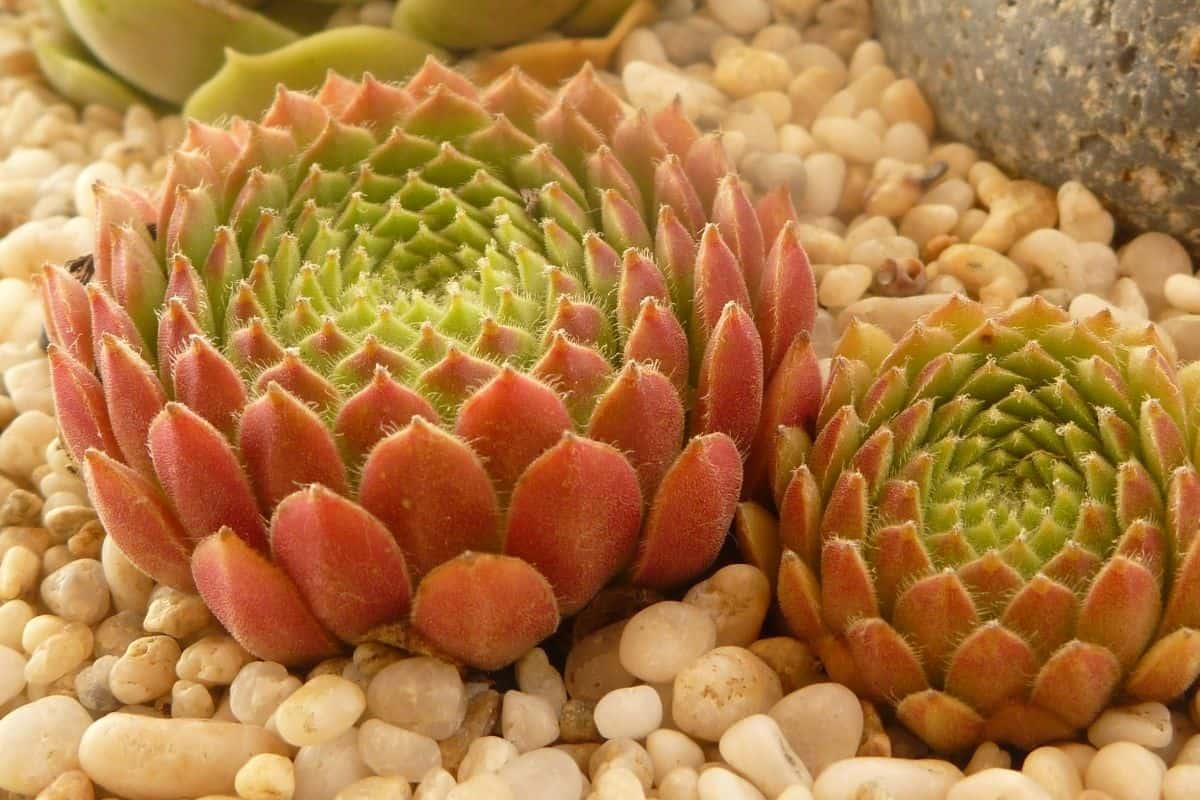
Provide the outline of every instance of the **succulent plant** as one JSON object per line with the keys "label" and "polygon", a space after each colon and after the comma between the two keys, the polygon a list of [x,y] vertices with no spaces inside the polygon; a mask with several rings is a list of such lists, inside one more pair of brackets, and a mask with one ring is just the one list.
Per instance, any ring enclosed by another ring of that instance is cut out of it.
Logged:
{"label": "succulent plant", "polygon": [[[1027,747],[1068,736],[1087,724],[1118,694],[1165,702],[1180,696],[1200,673],[1200,456],[1196,412],[1200,398],[1200,369],[1177,371],[1170,348],[1153,330],[1120,329],[1106,313],[1078,323],[1037,297],[992,318],[977,304],[957,297],[919,322],[895,344],[879,329],[860,323],[849,328],[834,359],[811,450],[802,431],[783,428],[773,472],[783,554],[778,581],[779,603],[792,630],[817,648],[830,674],[870,697],[894,704],[899,719],[939,751],[960,751],[986,739]],[[739,515],[742,540],[754,542],[773,522],[760,513]]]}
{"label": "succulent plant", "polygon": [[815,314],[813,278],[785,192],[753,204],[730,169],[717,134],[701,136],[674,105],[652,116],[632,113],[586,69],[554,94],[514,71],[482,91],[431,59],[405,87],[332,75],[315,96],[282,90],[260,124],[236,119],[228,130],[192,123],[156,201],[100,186],[92,278],[86,285],[61,268],[47,267],[42,278],[54,390],[65,446],[79,460],[100,519],[133,563],[166,585],[200,592],[218,619],[255,655],[288,663],[309,662],[366,637],[393,637],[487,669],[511,662],[616,577],[651,587],[670,587],[700,575],[722,547],[744,480],[756,485],[774,456],[776,426],[808,424],[816,413],[820,378],[806,338]]}
{"label": "succulent plant", "polygon": [[513,44],[538,35],[574,12],[583,0],[461,0],[455,3],[447,3],[442,0],[405,0],[397,5],[393,25],[418,37],[448,48],[464,50]]}

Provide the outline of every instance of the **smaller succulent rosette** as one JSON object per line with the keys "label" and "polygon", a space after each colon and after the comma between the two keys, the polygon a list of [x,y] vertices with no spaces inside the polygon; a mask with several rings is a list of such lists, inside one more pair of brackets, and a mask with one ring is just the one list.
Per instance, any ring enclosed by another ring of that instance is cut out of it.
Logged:
{"label": "smaller succulent rosette", "polygon": [[1080,322],[1035,296],[992,318],[977,304],[958,297],[921,320],[896,343],[872,325],[852,324],[834,357],[812,447],[798,430],[784,431],[774,474],[783,556],[777,580],[780,606],[793,632],[816,647],[831,675],[873,699],[894,704],[898,718],[938,751],[961,751],[988,739],[1027,748],[1075,734],[1120,695],[1167,702],[1181,696],[1200,674],[1200,449],[1197,435],[1200,368],[1177,369],[1172,350],[1151,325],[1142,331],[1118,327],[1107,313]]}
{"label": "smaller succulent rosette", "polygon": [[815,314],[813,277],[784,193],[752,204],[715,135],[701,136],[675,106],[652,116],[632,113],[586,69],[553,94],[514,71],[482,91],[432,60],[404,86],[331,77],[315,96],[282,90],[262,122],[233,121],[226,129],[192,124],[156,201],[100,188],[93,279],[86,284],[52,266],[42,278],[54,390],[66,447],[80,461],[100,519],[134,564],[166,585],[199,591],[224,626],[255,655],[291,664],[311,662],[381,632],[483,669],[510,663],[616,578],[666,588],[698,577],[718,556],[742,489],[745,460],[753,482],[774,459],[775,438],[759,431],[811,422],[819,396],[819,374],[806,340]]}

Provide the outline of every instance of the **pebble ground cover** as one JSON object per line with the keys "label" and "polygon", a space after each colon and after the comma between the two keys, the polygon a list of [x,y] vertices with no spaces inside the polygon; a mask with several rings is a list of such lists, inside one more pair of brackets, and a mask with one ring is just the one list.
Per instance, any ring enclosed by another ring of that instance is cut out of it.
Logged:
{"label": "pebble ground cover", "polygon": [[[91,184],[150,185],[163,178],[167,154],[184,137],[183,121],[135,106],[123,115],[98,107],[74,110],[40,85],[27,48],[38,15],[18,3],[0,30],[0,283],[0,789],[15,797],[74,798],[285,797],[550,798],[772,799],[1146,800],[1200,797],[1200,710],[1193,695],[1174,707],[1148,702],[1104,711],[1082,738],[1022,753],[988,742],[954,760],[937,757],[879,707],[824,677],[813,652],[769,620],[773,588],[763,572],[750,565],[726,566],[673,601],[662,601],[578,636],[563,664],[535,648],[499,681],[372,643],[301,673],[251,657],[221,630],[198,597],[155,584],[134,568],[97,521],[76,467],[60,445],[40,335],[42,314],[29,278],[45,261],[60,263],[90,250],[95,214]],[[606,80],[636,106],[655,110],[679,96],[686,114],[704,128],[722,128],[729,157],[760,192],[785,185],[802,215],[801,237],[817,274],[819,306],[813,347],[826,360],[851,320],[866,320],[898,337],[917,319],[961,291],[997,312],[1034,293],[1080,320],[1102,309],[1135,326],[1153,322],[1183,362],[1200,358],[1200,285],[1185,249],[1154,231],[1115,241],[1113,220],[1080,182],[1051,188],[1003,174],[964,144],[938,140],[931,111],[914,84],[891,70],[871,33],[867,3],[838,0],[712,0],[666,3],[662,20],[627,37]],[[369,3],[340,21],[387,22],[391,4]]]}

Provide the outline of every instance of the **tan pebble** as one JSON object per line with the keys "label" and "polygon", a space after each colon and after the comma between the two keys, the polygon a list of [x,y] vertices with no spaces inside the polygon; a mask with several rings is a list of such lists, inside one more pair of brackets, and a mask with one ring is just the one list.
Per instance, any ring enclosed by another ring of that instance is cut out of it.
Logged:
{"label": "tan pebble", "polygon": [[176,674],[183,679],[195,681],[211,687],[230,684],[244,665],[250,660],[250,655],[228,635],[215,635],[202,638],[184,649],[176,666]]}
{"label": "tan pebble", "polygon": [[982,200],[988,205],[989,213],[987,221],[971,238],[972,243],[1004,252],[1023,236],[1040,228],[1052,228],[1057,220],[1057,206],[1054,192],[1042,185],[1031,181],[1017,180],[1009,181],[989,199],[986,183],[976,185],[976,190]]}
{"label": "tan pebble", "polygon": [[486,689],[469,695],[466,715],[461,725],[451,736],[438,742],[443,766],[449,769],[456,769],[473,741],[493,731],[498,723],[501,705],[501,695],[496,690]]}
{"label": "tan pebble", "polygon": [[283,701],[274,713],[275,728],[284,740],[297,747],[320,744],[336,738],[354,725],[366,707],[366,700],[363,692],[357,685],[338,676],[327,675],[311,680]]}
{"label": "tan pebble", "polygon": [[199,595],[183,593],[169,587],[160,585],[152,593],[143,625],[147,632],[164,634],[185,641],[212,623],[212,617]]}
{"label": "tan pebble", "polygon": [[1035,284],[1065,289],[1072,295],[1084,292],[1086,285],[1083,260],[1075,240],[1060,231],[1049,228],[1043,228],[1029,233],[1016,242],[1008,252],[1008,257],[1026,270],[1027,274],[1033,278]]}
{"label": "tan pebble", "polygon": [[875,66],[885,65],[887,60],[881,44],[876,40],[872,39],[862,43],[855,48],[850,60],[848,70],[850,79],[854,80],[863,74],[869,69]]}
{"label": "tan pebble", "polygon": [[445,800],[450,790],[457,784],[453,776],[444,769],[439,768],[431,771],[422,778],[413,793],[413,800]]}
{"label": "tan pebble", "polygon": [[986,211],[976,208],[969,208],[960,215],[958,223],[953,231],[953,236],[966,243],[981,229],[988,219],[988,215]]}
{"label": "tan pebble", "polygon": [[812,778],[804,763],[791,747],[775,720],[766,714],[756,714],[739,721],[724,732],[719,743],[719,752],[725,761],[749,780],[767,797],[776,797],[791,785],[799,784],[811,786]]}
{"label": "tan pebble", "polygon": [[803,42],[789,49],[785,54],[791,68],[800,76],[808,70],[817,67],[827,70],[832,76],[831,81],[834,86],[834,90],[839,89],[845,85],[848,79],[848,71],[844,60],[829,48],[823,45],[809,42]]}
{"label": "tan pebble", "polygon": [[798,124],[788,123],[780,126],[778,133],[780,150],[785,153],[796,155],[802,157],[810,155],[819,149],[819,145],[806,128]]}
{"label": "tan pebble", "polygon": [[1069,754],[1059,747],[1048,746],[1036,749],[1027,755],[1022,766],[1022,773],[1039,784],[1053,800],[1073,800],[1082,790],[1082,772]]}
{"label": "tan pebble", "polygon": [[645,800],[645,791],[636,775],[631,771],[622,767],[616,767],[604,771],[597,780],[592,783],[592,793],[588,796],[597,800]]}
{"label": "tan pebble", "polygon": [[831,309],[841,309],[850,305],[862,297],[871,285],[874,275],[870,268],[861,264],[847,264],[833,267],[826,272],[820,283],[818,298],[822,306]]}
{"label": "tan pebble", "polygon": [[746,97],[757,92],[786,89],[793,76],[787,61],[777,53],[750,47],[734,45],[720,54],[717,61],[713,81],[717,88],[736,98]]}
{"label": "tan pebble", "polygon": [[880,108],[889,123],[905,121],[914,123],[920,127],[926,136],[933,136],[935,120],[932,110],[914,81],[906,78],[895,81],[882,91],[879,98]]}
{"label": "tan pebble", "polygon": [[816,800],[854,800],[872,788],[885,792],[895,800],[925,800],[929,798],[945,797],[950,788],[963,777],[961,772],[948,762],[929,760],[910,760],[876,757],[872,758],[849,758],[830,765],[816,778],[812,794]]}
{"label": "tan pebble", "polygon": [[846,88],[833,94],[821,107],[813,124],[822,119],[851,118],[855,116],[860,109],[857,97]]}
{"label": "tan pebble", "polygon": [[1176,273],[1168,276],[1164,285],[1164,297],[1167,303],[1172,307],[1188,313],[1200,313],[1200,279],[1193,276],[1181,273]]}
{"label": "tan pebble", "polygon": [[970,775],[991,769],[1008,770],[1012,763],[1012,758],[1010,753],[998,746],[995,742],[988,741],[980,744],[973,753],[964,770],[965,774]]}
{"label": "tan pebble", "polygon": [[919,248],[923,248],[934,237],[950,234],[959,220],[959,212],[954,206],[943,204],[920,204],[909,210],[901,220],[899,231],[901,235],[913,241]]}
{"label": "tan pebble", "polygon": [[959,279],[970,292],[979,293],[982,289],[999,281],[1007,281],[1019,295],[1027,290],[1029,283],[1024,271],[1016,263],[997,252],[986,247],[974,244],[960,244],[949,247],[942,253],[937,262],[939,269]]}
{"label": "tan pebble", "polygon": [[949,177],[935,185],[921,196],[918,206],[927,204],[934,205],[939,204],[952,206],[960,215],[973,207],[975,200],[975,193],[973,187],[964,180],[958,177]]}
{"label": "tan pebble", "polygon": [[797,28],[784,24],[772,24],[763,28],[756,33],[751,41],[752,46],[763,49],[771,50],[784,55],[789,49],[803,43],[802,35]]}
{"label": "tan pebble", "polygon": [[1156,316],[1166,304],[1165,283],[1170,276],[1176,274],[1191,275],[1193,271],[1191,260],[1187,252],[1177,240],[1167,234],[1153,232],[1141,234],[1118,251],[1120,274],[1131,277],[1136,281],[1149,306],[1151,314]]}
{"label": "tan pebble", "polygon": [[680,730],[702,740],[717,741],[725,730],[737,721],[753,714],[767,712],[782,696],[779,678],[768,665],[748,650],[740,647],[716,647],[689,665],[675,677],[672,716]]}
{"label": "tan pebble", "polygon": [[89,728],[80,745],[80,761],[84,769],[95,782],[129,800],[167,800],[178,797],[197,797],[210,794],[233,794],[236,773],[251,757],[260,753],[287,754],[286,745],[274,735],[260,728],[205,720],[173,720],[118,713],[103,717]]}
{"label": "tan pebble", "polygon": [[38,554],[26,547],[19,545],[9,549],[0,560],[0,600],[6,601],[16,599],[30,592],[36,585],[41,569],[41,561]]}
{"label": "tan pebble", "polygon": [[175,681],[174,667],[180,656],[180,649],[175,640],[167,636],[147,636],[134,641],[112,667],[109,678],[110,690],[118,700],[127,704],[143,703],[165,695],[170,691]]}
{"label": "tan pebble", "polygon": [[101,622],[95,629],[95,641],[94,656],[99,657],[109,655],[121,656],[132,642],[145,635],[142,625],[142,616],[134,612],[128,611],[117,613]]}
{"label": "tan pebble", "polygon": [[189,718],[204,719],[211,718],[215,710],[215,704],[208,688],[201,684],[184,680],[178,680],[173,686],[171,692],[171,718]]}
{"label": "tan pebble", "polygon": [[[849,83],[847,90],[854,95],[860,108],[876,108],[880,106],[882,101],[882,94],[892,85],[896,78],[895,71],[883,64],[878,64],[870,67]],[[902,121],[912,121],[915,125],[915,120],[886,120],[881,116],[881,121],[889,122]]]}
{"label": "tan pebble", "polygon": [[929,145],[928,138],[920,127],[915,122],[901,121],[890,125],[883,134],[882,143],[882,151],[884,156],[910,163],[921,163],[929,156]]}
{"label": "tan pebble", "polygon": [[697,788],[700,800],[765,800],[764,795],[751,783],[734,772],[719,766],[715,766],[700,772]]}
{"label": "tan pebble", "polygon": [[1177,316],[1160,318],[1159,325],[1169,336],[1174,343],[1180,359],[1187,361],[1200,360],[1200,314],[1182,314]]}
{"label": "tan pebble", "polygon": [[637,681],[622,665],[619,652],[625,622],[619,622],[589,634],[574,644],[565,663],[564,678],[568,694],[575,699],[597,701],[610,690],[633,685]]}
{"label": "tan pebble", "polygon": [[21,647],[27,654],[31,654],[40,644],[51,636],[63,630],[68,624],[64,619],[52,614],[42,614],[30,619],[23,629],[21,635]]}
{"label": "tan pebble", "polygon": [[1116,800],[1159,800],[1165,767],[1159,758],[1142,746],[1129,742],[1117,742],[1101,748],[1088,766],[1084,782],[1087,788],[1106,792]]}
{"label": "tan pebble", "polygon": [[880,270],[889,260],[900,261],[918,256],[918,247],[913,241],[903,236],[885,236],[868,240],[852,248],[850,255],[850,261],[867,267],[873,272]]}
{"label": "tan pebble", "polygon": [[658,784],[659,797],[663,800],[699,800],[698,790],[699,772],[694,768],[686,766],[681,766],[670,771]]}
{"label": "tan pebble", "polygon": [[77,622],[71,623],[42,641],[31,654],[24,670],[26,680],[30,683],[50,683],[76,671],[91,655],[93,648],[93,632],[86,626]]}
{"label": "tan pebble", "polygon": [[1150,313],[1147,301],[1138,285],[1132,278],[1124,277],[1117,279],[1107,294],[1108,300],[1132,318],[1144,321],[1149,318]]}
{"label": "tan pebble", "polygon": [[849,248],[845,240],[837,234],[816,225],[800,223],[797,229],[801,242],[809,256],[810,260],[813,264],[837,264],[846,263],[849,259]]}
{"label": "tan pebble", "polygon": [[461,782],[446,795],[446,800],[515,800],[515,795],[511,787],[501,778],[497,775],[488,773],[477,775],[465,782]]}
{"label": "tan pebble", "polygon": [[290,759],[283,755],[272,753],[260,753],[247,760],[237,772],[235,776],[235,788],[237,795],[245,800],[290,800],[295,790],[294,768]]}
{"label": "tan pebble", "polygon": [[870,169],[865,164],[850,164],[847,169],[842,194],[835,212],[838,216],[849,217],[859,213],[864,208],[865,193],[871,180]]}
{"label": "tan pebble", "polygon": [[91,781],[85,773],[80,770],[76,769],[62,773],[48,786],[37,795],[36,800],[92,800],[95,796],[95,790]]}
{"label": "tan pebble", "polygon": [[837,74],[824,66],[809,66],[798,74],[788,85],[787,92],[792,105],[793,114],[792,121],[806,127],[813,123],[824,106],[841,87]]}
{"label": "tan pebble", "polygon": [[815,121],[812,132],[817,141],[825,147],[851,161],[864,164],[872,164],[882,156],[882,143],[878,134],[857,120],[841,118],[826,118]]}
{"label": "tan pebble", "polygon": [[631,739],[612,739],[603,744],[593,752],[588,761],[587,769],[588,775],[592,781],[597,781],[605,771],[615,768],[627,769],[637,776],[644,790],[649,790],[652,785],[654,774],[653,763],[649,754],[643,746]]}
{"label": "tan pebble", "polygon": [[1106,211],[1095,196],[1083,184],[1076,181],[1067,181],[1058,188],[1057,199],[1059,215],[1059,229],[1079,242],[1094,242],[1106,245],[1111,242],[1115,228],[1113,216]]}
{"label": "tan pebble", "polygon": [[748,646],[750,651],[765,661],[780,676],[782,692],[786,695],[798,689],[822,680],[823,671],[815,654],[807,645],[792,637],[786,636],[776,636],[757,640]]}
{"label": "tan pebble", "polygon": [[905,297],[866,297],[842,310],[837,316],[838,329],[843,330],[855,319],[874,324],[883,329],[894,339],[899,339],[916,320],[945,303],[952,295],[948,293],[928,293]]}

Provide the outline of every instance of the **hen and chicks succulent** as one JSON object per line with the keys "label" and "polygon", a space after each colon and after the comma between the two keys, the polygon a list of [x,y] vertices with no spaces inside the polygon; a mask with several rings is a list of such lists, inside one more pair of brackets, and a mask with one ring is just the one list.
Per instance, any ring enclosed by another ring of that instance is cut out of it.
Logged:
{"label": "hen and chicks succulent", "polygon": [[261,124],[237,119],[227,130],[193,123],[157,199],[100,187],[92,277],[86,284],[59,267],[47,267],[42,278],[53,384],[65,445],[80,462],[100,520],[134,563],[164,584],[200,593],[228,631],[257,656],[292,664],[311,662],[367,637],[397,638],[485,669],[511,663],[619,575],[641,586],[670,587],[698,577],[718,555],[743,488],[743,460],[753,483],[773,460],[778,425],[809,425],[819,398],[820,376],[806,338],[815,314],[813,279],[785,193],[769,195],[757,208],[730,170],[717,134],[700,135],[676,107],[634,115],[586,69],[553,94],[514,71],[482,91],[432,60],[404,86],[330,76],[316,96],[281,90]]}
{"label": "hen and chicks succulent", "polygon": [[1117,695],[1166,702],[1179,698],[1200,674],[1200,452],[1196,411],[1200,396],[1200,366],[1177,369],[1170,346],[1153,329],[1123,330],[1106,313],[1081,322],[1036,297],[991,318],[980,305],[958,298],[923,319],[896,343],[871,325],[852,324],[834,357],[810,450],[804,432],[784,429],[779,436],[793,443],[774,472],[780,537],[786,549],[779,567],[778,599],[793,632],[815,646],[831,676],[871,698],[895,704],[898,718],[940,752],[961,751],[987,739],[1027,747],[1067,737],[1089,724]]}

